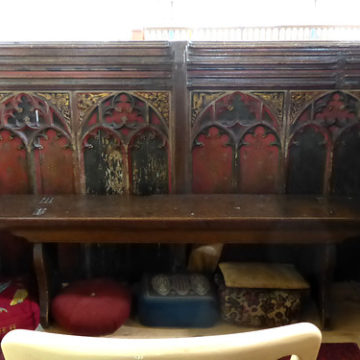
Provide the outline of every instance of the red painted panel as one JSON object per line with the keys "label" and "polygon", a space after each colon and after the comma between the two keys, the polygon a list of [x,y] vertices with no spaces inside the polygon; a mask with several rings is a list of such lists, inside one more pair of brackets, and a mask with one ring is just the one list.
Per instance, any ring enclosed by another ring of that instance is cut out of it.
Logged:
{"label": "red painted panel", "polygon": [[13,136],[10,131],[4,130],[0,132],[0,194],[15,194],[30,193],[30,187],[27,169],[26,151],[22,140],[18,137]]}
{"label": "red painted panel", "polygon": [[233,182],[233,167],[234,159],[233,148],[230,144],[230,139],[229,135],[220,133],[219,129],[215,127],[211,127],[206,134],[201,134],[197,137],[195,146],[192,151],[192,171],[193,175],[192,184],[192,189],[194,193],[228,193],[234,191]]}
{"label": "red painted panel", "polygon": [[69,146],[69,142],[67,138],[63,136],[58,136],[59,133],[49,128],[45,133],[46,136],[40,136],[36,139],[41,147],[41,148],[34,151],[34,156],[36,173],[37,187],[39,193],[48,194],[63,194],[74,193],[74,181],[73,158],[73,152]]}
{"label": "red painted panel", "polygon": [[150,120],[151,124],[158,126],[161,126],[162,124],[157,114],[153,111],[151,111],[150,116]]}
{"label": "red painted panel", "polygon": [[244,145],[240,146],[240,163],[239,186],[239,191],[242,193],[277,193],[279,190],[280,179],[279,175],[280,165],[280,153],[277,140],[275,135],[271,133],[267,133],[264,127],[258,125],[253,133],[246,134],[243,140]]}
{"label": "red painted panel", "polygon": [[91,114],[89,117],[88,121],[87,122],[87,126],[90,127],[96,124],[97,124],[98,120],[98,109],[96,108]]}

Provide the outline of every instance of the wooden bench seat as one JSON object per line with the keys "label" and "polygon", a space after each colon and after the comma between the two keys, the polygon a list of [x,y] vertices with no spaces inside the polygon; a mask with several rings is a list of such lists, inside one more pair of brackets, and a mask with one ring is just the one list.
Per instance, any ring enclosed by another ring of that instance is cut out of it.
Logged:
{"label": "wooden bench seat", "polygon": [[30,195],[12,195],[0,197],[0,227],[8,229],[17,235],[22,236],[32,242],[124,242],[147,243],[159,242],[200,243],[224,242],[231,243],[293,243],[306,244],[339,242],[349,237],[360,235],[360,204],[358,198],[342,197],[329,198],[310,196],[282,195],[241,195],[237,194],[205,195],[192,195],[114,196],[74,195],[59,195],[54,197]]}
{"label": "wooden bench seat", "polygon": [[211,195],[190,195],[115,196],[75,195],[44,196],[28,195],[6,195],[0,197],[0,228],[25,238],[34,244],[34,259],[38,276],[42,324],[47,327],[48,323],[51,280],[44,247],[45,243],[178,243],[186,244],[218,242],[244,244],[284,244],[313,245],[318,244],[324,247],[322,262],[323,269],[320,275],[320,304],[321,320],[325,325],[329,318],[327,306],[328,288],[334,257],[333,247],[348,238],[360,236],[360,203],[358,198],[281,195],[243,195],[233,194]]}

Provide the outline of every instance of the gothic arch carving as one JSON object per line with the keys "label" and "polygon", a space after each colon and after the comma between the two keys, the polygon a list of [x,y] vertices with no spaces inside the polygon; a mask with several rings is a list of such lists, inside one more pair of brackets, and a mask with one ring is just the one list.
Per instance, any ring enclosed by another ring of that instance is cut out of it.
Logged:
{"label": "gothic arch carving", "polygon": [[[82,160],[87,193],[107,194],[138,193],[144,192],[155,193],[161,193],[170,191],[170,176],[168,134],[167,122],[155,107],[143,97],[134,94],[130,92],[120,92],[103,98],[91,108],[81,128]],[[97,171],[91,173],[90,169],[95,166]],[[141,163],[143,167],[141,171],[137,170]],[[153,166],[151,171],[149,165]]]}
{"label": "gothic arch carving", "polygon": [[[352,135],[350,129],[356,127],[359,122],[359,100],[352,95],[342,91],[332,91],[312,100],[296,119],[290,128],[289,141],[287,156],[287,191],[291,193],[317,193],[321,194],[334,193],[353,193],[358,192],[353,185],[343,185],[349,189],[340,189],[337,179],[345,174],[354,174],[351,163],[345,158],[350,156],[349,148],[357,148],[357,138]],[[341,144],[349,142],[352,144],[345,147]],[[360,171],[360,167],[355,171]]]}
{"label": "gothic arch carving", "polygon": [[[282,151],[280,131],[281,127],[276,117],[261,99],[249,93],[234,91],[219,94],[206,105],[195,120],[192,130],[192,186],[194,192],[216,192],[275,193],[280,191]],[[265,154],[270,154],[268,161],[264,161],[259,158]],[[256,161],[255,165],[250,165],[250,161]]]}
{"label": "gothic arch carving", "polygon": [[[10,193],[25,192],[48,193],[74,193],[73,146],[69,126],[63,117],[54,106],[40,96],[29,93],[19,93],[8,96],[0,105],[0,130],[3,135],[11,131],[13,139],[21,139],[21,143],[12,147],[14,151],[9,156],[13,168],[24,169],[18,173],[18,179],[14,178],[2,181],[11,187]],[[0,142],[0,151],[4,153],[11,143]],[[20,185],[25,182],[27,186]],[[62,177],[65,172],[67,177]]]}

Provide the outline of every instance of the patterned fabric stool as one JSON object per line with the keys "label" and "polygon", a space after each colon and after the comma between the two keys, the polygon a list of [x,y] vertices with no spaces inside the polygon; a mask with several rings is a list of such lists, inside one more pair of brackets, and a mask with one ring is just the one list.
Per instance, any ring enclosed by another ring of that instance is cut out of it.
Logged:
{"label": "patterned fabric stool", "polygon": [[218,279],[220,304],[222,316],[224,320],[241,325],[256,327],[270,327],[283,325],[295,322],[300,314],[303,296],[308,292],[309,285],[295,269],[292,265],[284,264],[244,263],[219,263],[221,274]]}

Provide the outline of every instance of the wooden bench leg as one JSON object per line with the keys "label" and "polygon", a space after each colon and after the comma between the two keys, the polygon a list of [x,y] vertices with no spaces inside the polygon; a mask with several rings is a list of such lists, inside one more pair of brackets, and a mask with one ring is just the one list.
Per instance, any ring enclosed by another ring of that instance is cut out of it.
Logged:
{"label": "wooden bench leg", "polygon": [[33,249],[33,258],[36,275],[37,279],[39,296],[40,310],[40,324],[45,328],[49,326],[49,315],[50,293],[50,288],[48,259],[45,253],[45,246],[40,243],[35,243]]}
{"label": "wooden bench leg", "polygon": [[324,329],[329,329],[331,326],[331,320],[330,307],[331,297],[330,295],[333,276],[336,260],[336,244],[326,244],[324,245],[320,245],[319,248],[317,259],[319,267],[318,280],[318,307],[319,305],[321,327]]}

